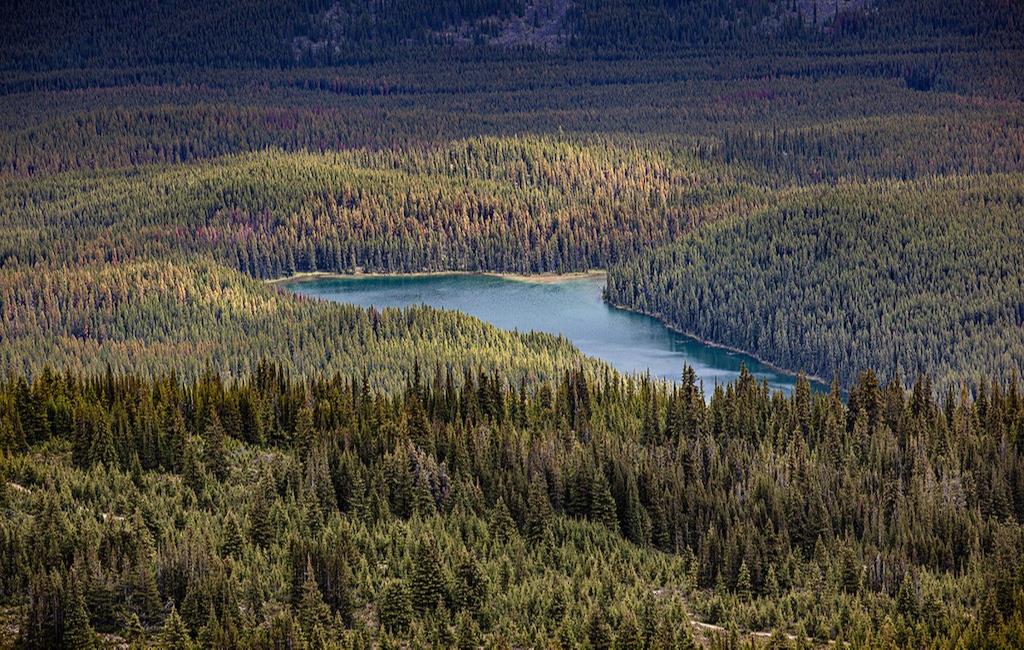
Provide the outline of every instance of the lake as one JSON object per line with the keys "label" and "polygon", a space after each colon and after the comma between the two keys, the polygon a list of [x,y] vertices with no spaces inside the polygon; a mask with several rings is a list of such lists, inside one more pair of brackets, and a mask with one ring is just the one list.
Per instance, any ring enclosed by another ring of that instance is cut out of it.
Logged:
{"label": "lake", "polygon": [[368,307],[404,307],[420,304],[461,311],[508,330],[541,331],[564,336],[585,354],[605,360],[618,370],[628,373],[649,373],[660,378],[678,380],[685,364],[691,365],[704,385],[708,397],[715,385],[729,382],[736,378],[743,363],[760,380],[765,380],[773,388],[789,393],[794,387],[795,377],[771,368],[747,355],[712,346],[670,330],[655,319],[609,306],[601,298],[606,278],[598,274],[543,282],[524,281],[488,275],[448,274],[444,275],[396,276],[318,277],[287,282],[284,287],[302,295]]}

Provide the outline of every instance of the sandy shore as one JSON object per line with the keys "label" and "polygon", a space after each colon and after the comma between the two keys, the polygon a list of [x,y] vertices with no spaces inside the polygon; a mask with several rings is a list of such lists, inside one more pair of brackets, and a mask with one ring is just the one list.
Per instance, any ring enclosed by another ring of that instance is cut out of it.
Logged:
{"label": "sandy shore", "polygon": [[566,281],[590,278],[602,278],[606,276],[606,272],[600,269],[582,272],[526,274],[514,273],[463,271],[440,271],[397,273],[362,273],[303,272],[266,281],[272,284],[278,284],[319,279],[332,279],[402,277],[424,277],[466,275],[476,275],[501,278],[513,281],[541,284],[552,284]]}

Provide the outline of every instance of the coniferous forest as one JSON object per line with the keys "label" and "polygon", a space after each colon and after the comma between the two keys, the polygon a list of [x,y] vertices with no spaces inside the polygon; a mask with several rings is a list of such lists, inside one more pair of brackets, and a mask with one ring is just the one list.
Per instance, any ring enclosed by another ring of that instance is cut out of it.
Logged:
{"label": "coniferous forest", "polygon": [[[335,0],[241,1],[13,0],[0,4],[0,564],[0,648],[586,648],[591,649],[1022,648],[1024,632],[1024,4],[1010,1],[870,0]],[[687,365],[671,381],[621,372],[557,335],[502,329],[462,313],[429,307],[367,308],[304,297],[280,281],[300,275],[459,272],[556,275],[605,270],[604,300],[711,344],[742,351],[798,377],[790,393],[774,391],[744,368],[730,384],[704,385]]]}

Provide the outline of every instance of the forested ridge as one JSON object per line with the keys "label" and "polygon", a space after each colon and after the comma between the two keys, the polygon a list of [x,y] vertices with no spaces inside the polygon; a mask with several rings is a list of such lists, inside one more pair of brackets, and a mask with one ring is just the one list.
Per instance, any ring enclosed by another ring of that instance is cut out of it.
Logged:
{"label": "forested ridge", "polygon": [[1020,516],[1024,515],[1024,398],[1017,383],[986,382],[976,398],[950,392],[938,400],[927,377],[919,377],[911,391],[863,373],[844,404],[838,393],[814,394],[803,378],[790,398],[771,393],[746,373],[706,401],[689,368],[678,385],[568,371],[560,377],[518,388],[505,373],[415,366],[399,391],[386,395],[368,388],[359,375],[298,379],[271,363],[261,363],[246,377],[227,383],[214,373],[181,384],[171,375],[43,373],[8,378],[0,388],[2,593],[6,599],[27,599],[14,624],[21,647],[90,647],[98,637],[171,647],[337,647],[403,644],[475,647],[693,648],[697,642],[727,649],[754,642],[751,632],[772,631],[771,647],[807,647],[830,640],[855,647],[1015,647],[1023,638]]}
{"label": "forested ridge", "polygon": [[230,377],[244,377],[253,372],[262,358],[275,358],[284,369],[297,374],[359,372],[370,387],[392,390],[402,385],[401,375],[415,359],[458,367],[502,368],[512,377],[530,381],[557,376],[563,368],[581,364],[597,369],[601,364],[584,358],[566,340],[543,334],[506,332],[460,313],[419,307],[378,311],[300,298],[207,261],[176,260],[155,262],[130,262],[51,269],[33,268],[4,273],[0,293],[1,362],[8,371],[37,373],[48,364],[78,372],[96,373],[107,367],[119,374],[130,372],[169,373],[191,378],[209,370]]}
{"label": "forested ridge", "polygon": [[990,371],[1007,379],[1024,369],[1024,261],[1024,179],[1019,175],[938,177],[918,182],[886,182],[799,193],[751,217],[722,222],[651,254],[641,255],[610,271],[606,292],[611,302],[658,315],[667,322],[704,339],[758,352],[766,360],[851,384],[860,368],[877,368],[903,380],[930,371],[939,385],[963,382]]}
{"label": "forested ridge", "polygon": [[426,3],[405,0],[305,0],[284,2],[228,0],[211,9],[190,0],[139,4],[123,0],[11,1],[4,5],[0,17],[9,28],[0,55],[9,67],[40,69],[170,64],[221,67],[320,65],[423,57],[485,59],[517,57],[529,60],[552,50],[572,53],[622,56],[684,51],[746,48],[764,51],[836,47],[882,47],[893,41],[963,48],[982,38],[993,45],[1020,45],[1024,12],[1016,2],[984,0],[966,4],[934,0],[839,0],[742,2],[737,0],[665,1],[584,0],[557,2],[530,0],[448,0]]}
{"label": "forested ridge", "polygon": [[436,149],[377,152],[362,149],[332,154],[288,154],[272,151],[222,159],[207,164],[141,169],[130,175],[64,176],[48,181],[11,183],[3,197],[7,225],[0,244],[0,259],[12,265],[58,261],[69,265],[103,260],[149,258],[174,252],[203,252],[254,277],[283,277],[299,271],[357,271],[488,270],[530,272],[600,269],[652,245],[669,242],[715,211],[737,210],[758,199],[755,191],[728,180],[728,170],[682,161],[667,154],[606,143],[579,146],[552,140],[516,139],[472,139]]}

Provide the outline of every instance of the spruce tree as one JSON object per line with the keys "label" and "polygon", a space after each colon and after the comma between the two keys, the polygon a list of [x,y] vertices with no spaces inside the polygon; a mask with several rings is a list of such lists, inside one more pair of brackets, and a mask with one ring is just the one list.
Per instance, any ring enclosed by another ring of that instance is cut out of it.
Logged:
{"label": "spruce tree", "polygon": [[97,641],[95,633],[90,624],[81,587],[77,579],[72,575],[70,586],[65,591],[67,599],[64,605],[64,622],[63,643],[64,647],[70,650],[90,650],[96,647]]}
{"label": "spruce tree", "polygon": [[324,601],[315,577],[311,560],[307,557],[306,575],[302,588],[302,593],[298,608],[298,620],[307,639],[311,639],[314,631],[317,627],[327,627],[330,622],[330,609]]}
{"label": "spruce tree", "polygon": [[678,650],[696,650],[700,647],[695,638],[693,631],[693,626],[688,618],[683,620],[681,625],[678,630],[677,641],[677,646]]}
{"label": "spruce tree", "polygon": [[223,535],[220,550],[221,556],[225,558],[236,558],[240,557],[244,543],[240,526],[234,512],[229,512],[226,517]]}
{"label": "spruce tree", "polygon": [[217,617],[215,610],[211,603],[209,608],[204,626],[201,628],[197,636],[197,645],[204,649],[224,647],[223,630]]}
{"label": "spruce tree", "polygon": [[188,439],[185,444],[184,458],[182,472],[182,477],[185,484],[197,495],[201,495],[205,490],[207,478],[205,470],[195,443],[192,439]]}
{"label": "spruce tree", "polygon": [[552,510],[545,483],[539,476],[531,482],[528,493],[525,531],[525,536],[528,542],[533,546],[543,543],[552,517]]}
{"label": "spruce tree", "polygon": [[412,600],[409,588],[401,581],[393,580],[383,588],[378,605],[378,615],[382,626],[390,632],[400,632],[408,628],[413,615]]}
{"label": "spruce tree", "polygon": [[642,545],[647,544],[650,525],[647,513],[640,501],[637,482],[635,477],[631,472],[627,479],[626,488],[624,531],[628,539],[635,544]]}
{"label": "spruce tree", "polygon": [[481,637],[479,627],[477,623],[471,615],[466,610],[457,615],[456,622],[455,645],[460,650],[477,650],[481,644]]}
{"label": "spruce tree", "polygon": [[616,509],[616,505],[607,480],[603,471],[597,469],[593,474],[591,489],[590,519],[604,525],[610,530],[615,532],[619,532],[619,524]]}
{"label": "spruce tree", "polygon": [[475,614],[482,608],[486,597],[486,582],[479,565],[473,557],[466,555],[456,570],[456,584],[455,603],[459,609]]}
{"label": "spruce tree", "polygon": [[271,489],[268,484],[269,476],[256,488],[256,493],[249,511],[250,527],[250,537],[254,545],[266,549],[272,541],[272,527],[270,519],[270,497]]}
{"label": "spruce tree", "polygon": [[183,621],[172,603],[172,608],[165,622],[160,634],[160,647],[169,650],[190,650],[193,646],[187,630]]}
{"label": "spruce tree", "polygon": [[417,612],[422,613],[433,610],[439,602],[443,602],[445,595],[445,581],[442,571],[441,562],[435,542],[429,539],[422,539],[416,548],[413,557],[413,569],[410,587],[411,588],[413,607]]}
{"label": "spruce tree", "polygon": [[614,646],[615,650],[644,650],[644,642],[638,622],[633,614],[630,612],[623,617],[616,634]]}
{"label": "spruce tree", "polygon": [[745,560],[741,564],[737,580],[736,592],[741,602],[746,603],[750,602],[752,594],[751,577],[749,569]]}
{"label": "spruce tree", "polygon": [[293,443],[297,451],[300,460],[305,460],[314,441],[315,434],[312,405],[307,401],[299,410],[296,416],[295,432],[293,438]]}
{"label": "spruce tree", "polygon": [[211,419],[205,431],[203,453],[203,460],[207,471],[219,481],[226,481],[229,471],[226,447],[226,433],[216,410],[214,408],[211,412]]}
{"label": "spruce tree", "polygon": [[492,511],[489,526],[491,538],[500,543],[504,543],[510,540],[517,532],[516,525],[503,499],[499,497],[498,501]]}
{"label": "spruce tree", "polygon": [[677,642],[677,635],[675,627],[672,623],[671,618],[663,613],[659,618],[655,632],[652,636],[649,644],[650,650],[674,650],[678,647]]}
{"label": "spruce tree", "polygon": [[599,606],[593,606],[587,622],[587,637],[593,650],[610,650],[612,643],[612,630],[605,617],[603,612]]}
{"label": "spruce tree", "polygon": [[131,528],[134,545],[133,563],[129,589],[129,603],[131,608],[146,625],[152,625],[158,621],[161,611],[160,597],[156,582],[155,550],[151,534],[144,522],[140,510],[136,510],[131,521]]}

